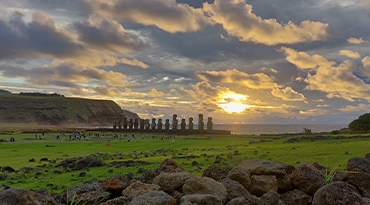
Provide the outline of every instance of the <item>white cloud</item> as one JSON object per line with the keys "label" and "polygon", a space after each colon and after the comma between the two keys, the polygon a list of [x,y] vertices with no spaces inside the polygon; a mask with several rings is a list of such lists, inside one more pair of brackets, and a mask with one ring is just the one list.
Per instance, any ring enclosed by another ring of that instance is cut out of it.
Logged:
{"label": "white cloud", "polygon": [[358,38],[350,37],[352,38],[347,39],[347,42],[351,44],[360,44],[368,42],[369,41],[364,41],[362,37]]}
{"label": "white cloud", "polygon": [[251,42],[268,45],[287,44],[303,43],[326,40],[330,37],[328,24],[306,20],[297,25],[290,21],[286,24],[279,24],[276,19],[263,19],[252,12],[252,6],[246,3],[246,0],[215,0],[213,4],[205,3],[204,2],[203,9],[213,22],[222,25],[229,35],[237,37],[240,41]]}
{"label": "white cloud", "polygon": [[350,58],[354,58],[356,59],[361,57],[359,53],[351,51],[352,50],[340,50],[339,55],[346,56]]}
{"label": "white cloud", "polygon": [[295,91],[290,87],[285,87],[287,88],[281,89],[276,88],[271,91],[271,94],[276,97],[279,98],[283,99],[285,101],[304,101],[305,99],[304,95]]}

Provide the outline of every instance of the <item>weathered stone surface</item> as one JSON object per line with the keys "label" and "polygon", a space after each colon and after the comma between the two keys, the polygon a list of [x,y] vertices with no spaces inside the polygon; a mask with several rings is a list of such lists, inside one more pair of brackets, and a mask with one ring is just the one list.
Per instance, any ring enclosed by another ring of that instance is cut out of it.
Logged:
{"label": "weathered stone surface", "polygon": [[80,203],[93,204],[106,201],[109,197],[109,192],[105,192],[101,187],[99,184],[95,183],[91,184],[84,184],[76,185],[68,189],[68,196],[67,198],[66,192],[63,197],[63,202],[66,202],[68,198],[68,203],[71,203],[73,198],[74,194],[76,194],[74,201],[80,201]]}
{"label": "weathered stone surface", "polygon": [[277,192],[273,191],[270,191],[266,193],[260,198],[260,200],[258,204],[261,205],[267,205],[278,204],[280,197],[280,196]]}
{"label": "weathered stone surface", "polygon": [[294,189],[294,185],[288,174],[287,176],[285,176],[277,178],[278,186],[278,192],[281,193],[289,191]]}
{"label": "weathered stone surface", "polygon": [[146,172],[145,173],[143,177],[143,181],[141,182],[148,183],[152,183],[152,182],[156,176],[158,176],[157,172],[155,171],[157,170],[149,170]]}
{"label": "weathered stone surface", "polygon": [[238,167],[242,167],[248,171],[251,175],[270,175],[283,176],[287,174],[291,174],[295,169],[295,167],[294,166],[278,162],[259,160],[243,160],[238,166]]}
{"label": "weathered stone surface", "polygon": [[146,184],[138,181],[133,183],[124,190],[122,191],[122,195],[125,196],[126,196],[130,199],[134,199],[136,197],[144,194],[148,192],[157,191],[161,190],[160,189],[160,187],[158,185],[154,184]]}
{"label": "weathered stone surface", "polygon": [[19,189],[9,189],[5,190],[1,190],[0,193],[0,204],[3,205],[22,205],[20,204],[27,205],[35,205],[39,204],[46,205],[55,205],[56,203],[50,196],[46,196],[33,192],[29,190]]}
{"label": "weathered stone surface", "polygon": [[190,178],[191,176],[189,173],[185,172],[181,172],[177,173],[162,173],[156,177],[153,181],[153,184],[155,184],[159,185],[162,189],[164,191],[169,193],[183,186],[186,180]]}
{"label": "weathered stone surface", "polygon": [[343,205],[347,204],[356,205],[365,205],[365,202],[363,201],[361,196],[354,186],[344,182],[334,182],[330,184],[322,187],[314,194],[313,201],[312,205],[338,205],[343,204]]}
{"label": "weathered stone surface", "polygon": [[182,197],[180,201],[180,205],[221,205],[223,204],[222,200],[218,197],[214,195],[206,194],[193,194],[191,195],[186,195]]}
{"label": "weathered stone surface", "polygon": [[243,197],[237,197],[239,198],[235,198],[228,202],[227,205],[250,205],[253,204],[249,201],[248,201]]}
{"label": "weathered stone surface", "polygon": [[201,177],[193,176],[187,180],[186,181],[182,188],[184,193],[187,195],[196,194],[209,194],[218,196],[222,201],[224,203],[227,199],[227,191],[225,187],[222,183],[217,182],[214,180],[210,178],[206,177]]}
{"label": "weathered stone surface", "polygon": [[119,197],[112,199],[100,204],[101,205],[127,205],[129,204],[131,200],[127,197],[126,196],[123,196]]}
{"label": "weathered stone surface", "polygon": [[240,183],[242,185],[248,190],[250,190],[251,184],[250,176],[249,171],[242,167],[236,167],[229,171],[228,175],[226,176],[229,178]]}
{"label": "weathered stone surface", "polygon": [[213,165],[204,170],[202,177],[208,177],[213,179],[217,181],[219,181],[227,177],[228,174],[232,168],[233,167],[228,166],[222,167],[217,166],[219,165]]}
{"label": "weathered stone surface", "polygon": [[311,195],[313,195],[319,188],[323,186],[324,176],[317,168],[310,164],[306,163],[301,163],[295,171],[291,176],[291,179],[294,185],[301,190]]}
{"label": "weathered stone surface", "polygon": [[277,181],[276,176],[272,175],[253,175],[251,178],[252,185],[251,186],[250,192],[255,195],[257,196],[261,196],[270,191],[274,191],[276,192],[278,188],[278,184]]}
{"label": "weathered stone surface", "polygon": [[226,179],[221,180],[221,182],[225,187],[227,191],[228,197],[228,201],[232,200],[232,199],[240,197],[244,197],[245,199],[250,201],[251,199],[251,195],[248,190],[244,188],[241,184],[235,181],[228,178],[224,178]]}
{"label": "weathered stone surface", "polygon": [[370,172],[370,160],[365,158],[360,158],[356,157],[349,160],[347,164],[347,169],[348,171],[361,170],[363,172]]}
{"label": "weathered stone surface", "polygon": [[280,195],[280,199],[287,205],[307,205],[311,204],[312,200],[312,196],[311,196],[304,192],[298,189],[293,189],[295,190],[289,191]]}
{"label": "weathered stone surface", "polygon": [[114,194],[118,194],[117,193],[121,194],[123,190],[129,186],[130,184],[130,180],[123,176],[113,176],[111,177],[103,183],[103,190],[110,192]]}
{"label": "weathered stone surface", "polygon": [[2,169],[2,172],[6,172],[4,171],[11,173],[15,172],[15,171],[12,167],[8,166],[4,166],[6,167],[2,167],[1,171]]}
{"label": "weathered stone surface", "polygon": [[170,192],[170,197],[171,195],[174,199],[175,198],[177,204],[180,204],[180,201],[181,199],[185,194],[176,190],[174,191],[171,193]]}
{"label": "weathered stone surface", "polygon": [[172,197],[166,193],[162,191],[150,191],[152,192],[148,192],[135,198],[128,204],[130,205],[176,205],[176,200]]}
{"label": "weathered stone surface", "polygon": [[370,172],[361,172],[361,170],[354,169],[353,171],[357,171],[360,173],[348,173],[346,178],[346,182],[356,187],[360,194],[364,197],[370,198]]}
{"label": "weathered stone surface", "polygon": [[365,158],[370,160],[370,153],[369,153],[365,155]]}
{"label": "weathered stone surface", "polygon": [[181,172],[185,171],[183,169],[179,167],[177,163],[171,159],[167,158],[161,164],[156,170],[157,174],[164,173],[174,173]]}

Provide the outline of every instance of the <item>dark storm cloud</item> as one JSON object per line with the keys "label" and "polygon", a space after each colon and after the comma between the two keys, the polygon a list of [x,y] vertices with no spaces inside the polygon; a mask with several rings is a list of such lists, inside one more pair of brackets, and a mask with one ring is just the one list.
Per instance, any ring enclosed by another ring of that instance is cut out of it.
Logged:
{"label": "dark storm cloud", "polygon": [[15,12],[8,22],[0,19],[0,59],[18,58],[27,57],[37,57],[41,55],[48,55],[56,57],[63,57],[72,56],[84,48],[83,47],[73,42],[72,39],[65,34],[59,31],[55,28],[53,20],[46,14],[42,12],[34,13],[32,22],[27,24],[23,19],[23,14],[19,12]]}
{"label": "dark storm cloud", "polygon": [[114,21],[104,20],[100,20],[102,21],[92,23],[88,21],[78,22],[74,23],[74,27],[78,33],[79,37],[79,40],[91,45],[103,48],[117,52],[122,49],[127,51],[128,50],[136,50],[144,46],[144,41],[140,40],[138,36],[128,34],[123,28],[122,25]]}

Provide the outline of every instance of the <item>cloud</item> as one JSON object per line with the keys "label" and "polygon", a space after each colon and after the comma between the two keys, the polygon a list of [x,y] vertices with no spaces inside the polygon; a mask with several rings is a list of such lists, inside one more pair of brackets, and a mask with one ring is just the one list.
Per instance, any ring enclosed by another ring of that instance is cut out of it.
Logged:
{"label": "cloud", "polygon": [[352,50],[340,50],[339,55],[346,56],[350,58],[354,58],[356,59],[361,57],[359,53],[351,51]]}
{"label": "cloud", "polygon": [[196,76],[200,79],[204,81],[221,84],[225,83],[228,84],[234,84],[243,86],[247,88],[254,89],[271,89],[281,87],[281,86],[276,83],[275,83],[273,78],[263,73],[249,74],[240,71],[236,69],[231,69],[233,70],[219,71],[201,71],[196,73]]}
{"label": "cloud", "polygon": [[362,37],[358,38],[350,37],[352,38],[348,38],[347,41],[348,43],[353,44],[360,44],[365,43],[368,41],[364,41]]}
{"label": "cloud", "polygon": [[268,68],[265,67],[261,68],[261,71],[268,73],[278,73],[278,71],[272,68]]}
{"label": "cloud", "polygon": [[9,21],[0,20],[0,45],[0,59],[12,59],[26,57],[40,57],[45,55],[55,57],[59,57],[61,58],[75,55],[85,49],[84,47],[73,40],[66,30],[56,29],[54,21],[49,15],[43,12],[35,12],[30,23],[26,24],[23,19],[24,14],[20,12],[16,12],[10,17]]}
{"label": "cloud", "polygon": [[148,96],[151,97],[155,98],[156,97],[161,97],[165,95],[163,92],[159,91],[157,91],[157,90],[153,88],[149,93]]}
{"label": "cloud", "polygon": [[353,102],[355,98],[361,98],[370,101],[370,85],[366,83],[355,75],[352,73],[356,70],[356,65],[351,61],[347,60],[337,66],[319,67],[314,75],[309,74],[305,80],[308,85],[307,85],[306,89],[310,90],[314,90],[321,91],[327,93],[327,98],[342,98],[349,101]]}
{"label": "cloud", "polygon": [[343,108],[339,108],[340,111],[348,113],[352,113],[356,112],[354,113],[363,112],[368,112],[369,108],[370,110],[370,105],[368,104],[361,103],[356,106],[348,105],[347,106]]}
{"label": "cloud", "polygon": [[201,27],[202,22],[206,22],[202,9],[197,9],[192,7],[187,4],[176,3],[176,0],[122,0],[118,1],[108,0],[87,0],[86,2],[91,14],[97,14],[106,18],[132,22],[148,26],[155,26],[170,33],[198,31]]}
{"label": "cloud", "polygon": [[121,95],[122,93],[121,91],[114,87],[108,88],[107,86],[103,85],[99,86],[94,89],[96,95],[113,96]]}
{"label": "cloud", "polygon": [[285,101],[304,101],[305,99],[304,95],[295,91],[290,87],[285,87],[287,88],[281,89],[276,88],[271,91],[271,94],[276,97],[279,98],[283,99]]}
{"label": "cloud", "polygon": [[106,71],[91,67],[84,67],[77,64],[71,63],[64,63],[60,64],[52,64],[42,68],[36,68],[27,70],[19,67],[0,66],[0,72],[2,76],[13,78],[20,78],[24,79],[34,85],[41,86],[56,86],[63,87],[76,88],[80,87],[78,83],[91,83],[91,81],[96,81],[106,83],[110,86],[122,87],[129,86],[133,86],[138,84],[131,82],[126,82],[127,76],[121,73],[112,71]]}
{"label": "cloud", "polygon": [[137,50],[145,45],[143,41],[139,37],[132,34],[127,33],[120,23],[112,20],[103,19],[95,17],[91,17],[88,21],[76,22],[73,25],[78,35],[78,39],[83,42],[89,44],[87,45],[94,46],[100,48],[106,49],[108,51],[112,51],[117,53],[130,51]]}
{"label": "cloud", "polygon": [[232,0],[228,1],[220,0],[215,0],[213,4],[205,3],[204,2],[203,9],[212,21],[223,26],[229,35],[236,37],[241,41],[252,42],[259,44],[271,45],[284,44],[307,43],[315,41],[322,41],[326,40],[330,37],[328,24],[306,20],[297,25],[290,21],[286,24],[279,24],[276,19],[263,19],[252,12],[252,6],[246,3],[246,0]]}
{"label": "cloud", "polygon": [[318,68],[316,67],[322,66],[326,67],[328,66],[335,65],[336,63],[332,61],[328,61],[327,59],[322,56],[318,55],[315,55],[311,56],[304,52],[299,52],[293,49],[285,47],[282,47],[276,51],[281,52],[286,55],[286,60],[293,64],[298,68],[302,70],[313,70]]}

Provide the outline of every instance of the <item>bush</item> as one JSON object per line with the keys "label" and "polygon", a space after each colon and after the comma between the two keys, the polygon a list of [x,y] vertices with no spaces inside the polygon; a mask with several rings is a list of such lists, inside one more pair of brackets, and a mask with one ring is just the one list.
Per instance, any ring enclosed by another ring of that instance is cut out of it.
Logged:
{"label": "bush", "polygon": [[349,124],[349,129],[351,129],[353,131],[369,131],[370,129],[370,113],[365,113],[367,114],[362,115],[357,119],[353,121]]}

